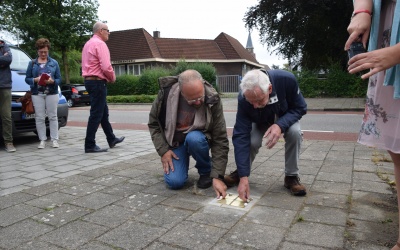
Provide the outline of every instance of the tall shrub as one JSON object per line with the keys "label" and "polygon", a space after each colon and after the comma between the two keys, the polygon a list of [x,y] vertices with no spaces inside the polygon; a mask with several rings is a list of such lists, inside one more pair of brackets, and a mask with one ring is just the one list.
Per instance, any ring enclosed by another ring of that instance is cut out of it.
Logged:
{"label": "tall shrub", "polygon": [[171,70],[166,69],[161,67],[156,67],[158,68],[149,69],[145,69],[143,73],[141,75],[135,90],[136,94],[146,94],[148,95],[157,94],[159,89],[158,80],[161,77],[171,75]]}
{"label": "tall shrub", "polygon": [[214,66],[210,63],[204,62],[199,62],[189,63],[184,60],[182,60],[177,63],[175,69],[171,72],[175,75],[177,75],[188,69],[192,69],[196,70],[202,75],[203,79],[204,79],[210,83],[215,87],[216,85],[216,70]]}
{"label": "tall shrub", "polygon": [[116,81],[115,83],[108,83],[107,86],[107,91],[109,96],[120,95],[132,95],[137,94],[135,90],[139,80],[139,76],[129,75],[120,75],[122,76],[117,76]]}

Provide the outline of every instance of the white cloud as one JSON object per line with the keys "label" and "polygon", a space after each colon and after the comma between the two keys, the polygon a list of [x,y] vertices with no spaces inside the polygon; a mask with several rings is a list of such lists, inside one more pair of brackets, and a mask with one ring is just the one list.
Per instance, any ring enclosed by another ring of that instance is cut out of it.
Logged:
{"label": "white cloud", "polygon": [[[172,38],[213,39],[215,39],[222,31],[235,38],[245,47],[247,42],[248,35],[243,18],[248,8],[257,4],[259,0],[244,0],[240,1],[224,0],[204,0],[200,1],[196,0],[151,0],[139,1],[117,0],[98,0],[100,5],[98,11],[99,18],[103,21],[107,21],[108,27],[112,31],[141,28],[145,29],[152,35],[154,31],[160,31],[161,37]],[[261,63],[271,66],[273,64],[281,66],[288,61],[274,55],[270,55],[271,48],[264,47],[259,41],[258,31],[254,30],[251,34],[254,50],[257,60]]]}

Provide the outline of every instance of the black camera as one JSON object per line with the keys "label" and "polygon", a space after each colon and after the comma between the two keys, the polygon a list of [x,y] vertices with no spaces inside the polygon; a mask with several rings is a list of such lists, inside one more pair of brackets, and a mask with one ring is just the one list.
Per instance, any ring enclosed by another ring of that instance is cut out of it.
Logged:
{"label": "black camera", "polygon": [[353,56],[354,56],[361,53],[365,53],[366,51],[361,42],[354,42],[350,45],[350,49],[346,52],[348,52],[348,56],[350,60]]}

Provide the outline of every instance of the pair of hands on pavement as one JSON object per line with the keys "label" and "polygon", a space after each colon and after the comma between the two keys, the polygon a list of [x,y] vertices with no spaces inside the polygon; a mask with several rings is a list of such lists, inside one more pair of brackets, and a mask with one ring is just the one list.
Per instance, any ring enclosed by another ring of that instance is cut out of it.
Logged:
{"label": "pair of hands on pavement", "polygon": [[[349,73],[353,74],[365,70],[371,70],[360,77],[365,80],[374,74],[392,67],[400,62],[400,42],[398,44],[369,52],[359,54],[351,58],[348,62],[349,66],[348,69]],[[361,42],[365,47],[370,34],[371,20],[371,16],[367,13],[359,13],[352,18],[347,30],[350,34],[348,39],[345,44],[345,51],[349,50],[351,43],[356,42]]]}
{"label": "pair of hands on pavement", "polygon": [[[162,157],[161,160],[163,168],[165,174],[169,174],[170,171],[174,172],[174,168],[172,159],[179,160],[179,158],[172,150],[168,150]],[[226,197],[226,193],[227,187],[223,181],[216,178],[213,178],[213,187],[215,192],[217,196],[217,198],[224,198]]]}

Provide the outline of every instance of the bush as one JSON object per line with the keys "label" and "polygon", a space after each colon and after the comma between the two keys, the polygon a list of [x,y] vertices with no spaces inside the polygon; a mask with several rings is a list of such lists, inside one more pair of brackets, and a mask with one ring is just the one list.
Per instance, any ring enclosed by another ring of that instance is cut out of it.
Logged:
{"label": "bush", "polygon": [[182,60],[177,63],[176,67],[172,70],[172,74],[174,75],[178,75],[184,71],[188,69],[192,69],[196,70],[202,75],[203,79],[207,81],[213,85],[215,88],[216,86],[216,72],[215,68],[211,63],[201,62],[187,63],[186,61]]}
{"label": "bush", "polygon": [[118,95],[114,96],[107,96],[107,102],[110,103],[151,103],[155,100],[156,96],[156,95]]}
{"label": "bush", "polygon": [[300,88],[304,96],[308,98],[317,97],[364,97],[367,91],[368,84],[368,80],[362,80],[359,75],[353,75],[343,70],[339,64],[332,64],[327,71],[325,78],[318,78],[318,73],[314,71],[309,71],[305,70],[301,72],[293,72],[298,80]]}
{"label": "bush", "polygon": [[111,83],[107,84],[107,89],[108,95],[112,96],[117,95],[133,95],[138,94],[136,91],[136,87],[138,84],[139,80],[139,76],[129,75],[120,75],[122,76],[117,76],[116,81],[115,83]]}
{"label": "bush", "polygon": [[136,86],[135,93],[138,94],[157,94],[159,89],[158,78],[163,77],[171,75],[171,71],[167,69],[160,67],[159,67],[151,69],[147,69],[142,73]]}

